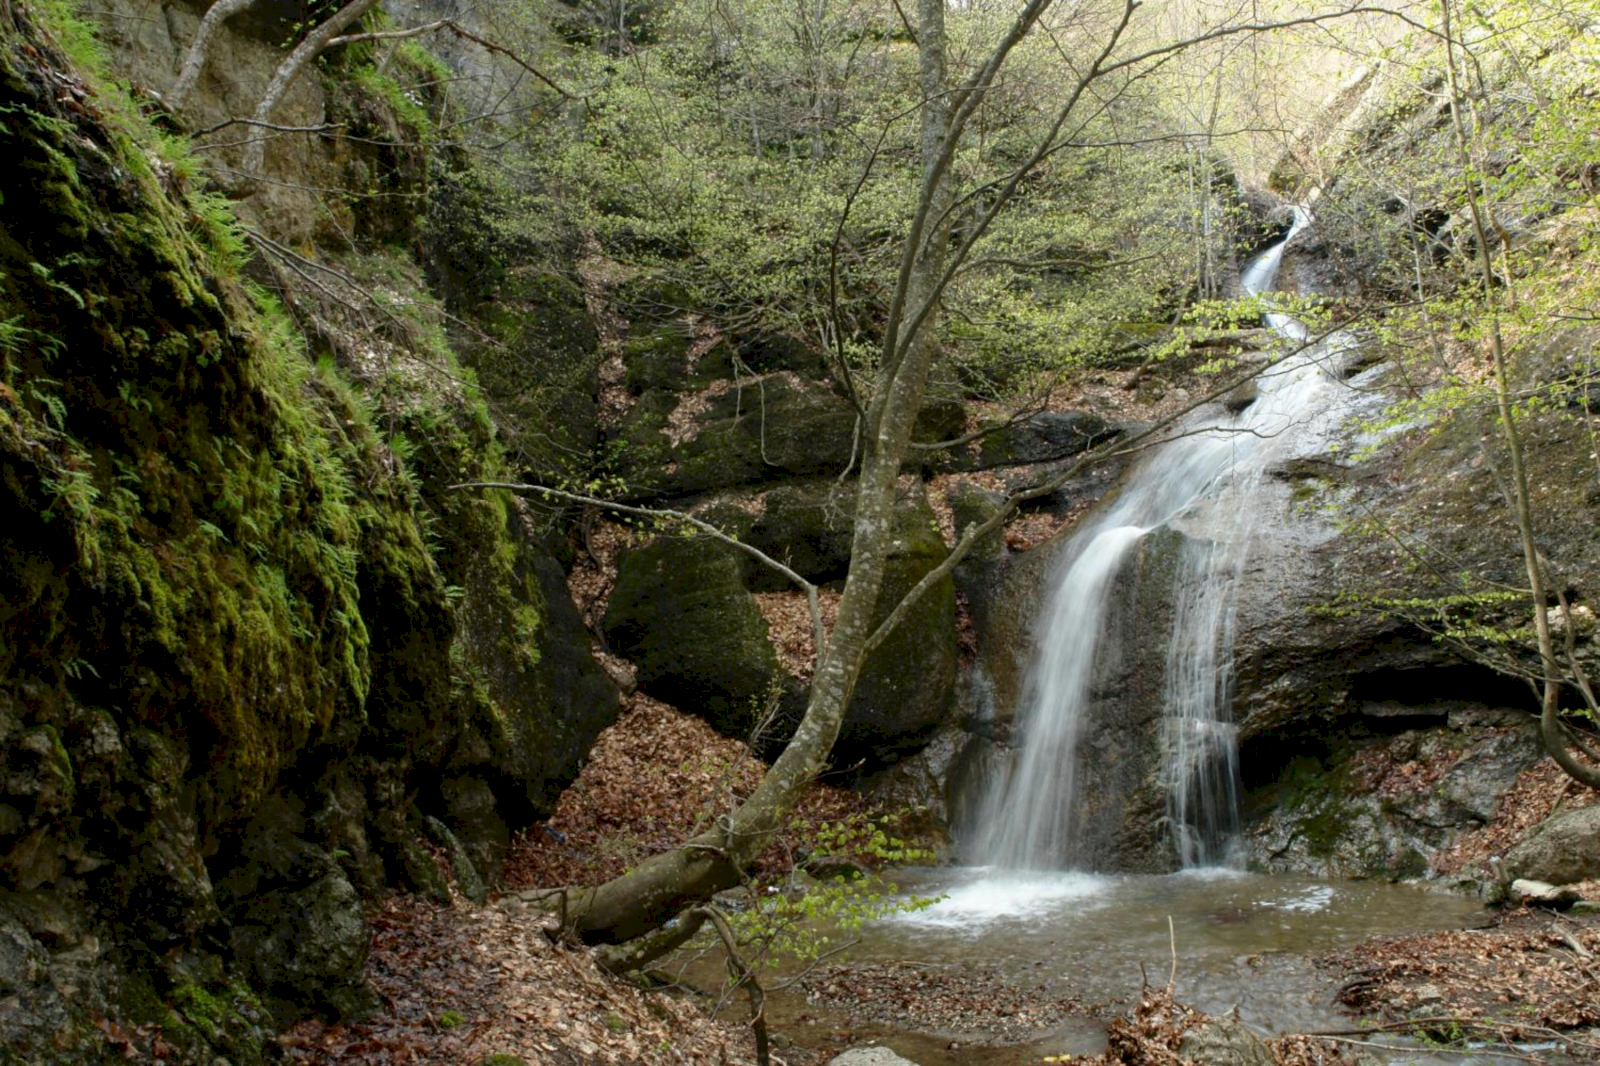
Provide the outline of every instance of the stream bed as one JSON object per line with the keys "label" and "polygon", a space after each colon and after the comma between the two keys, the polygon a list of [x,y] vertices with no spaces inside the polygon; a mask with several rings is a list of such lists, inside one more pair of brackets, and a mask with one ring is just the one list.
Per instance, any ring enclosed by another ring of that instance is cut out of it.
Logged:
{"label": "stream bed", "polygon": [[[1143,973],[1154,986],[1172,979],[1178,1000],[1210,1014],[1236,1008],[1244,1021],[1265,1034],[1352,1027],[1333,1000],[1334,977],[1318,972],[1314,957],[1370,938],[1481,925],[1486,913],[1477,903],[1411,886],[1261,875],[1225,870],[1196,870],[1160,877],[948,868],[895,871],[892,879],[907,896],[941,898],[927,908],[869,923],[855,935],[856,945],[815,965],[796,984],[771,996],[767,1015],[774,1031],[798,1045],[881,1043],[924,1065],[1037,1063],[1042,1056],[1091,1053],[1104,1049],[1104,1020],[1125,1013],[1139,991]],[[721,970],[706,960],[688,974],[701,988],[716,984]],[[742,1000],[725,1015],[741,1017]]]}

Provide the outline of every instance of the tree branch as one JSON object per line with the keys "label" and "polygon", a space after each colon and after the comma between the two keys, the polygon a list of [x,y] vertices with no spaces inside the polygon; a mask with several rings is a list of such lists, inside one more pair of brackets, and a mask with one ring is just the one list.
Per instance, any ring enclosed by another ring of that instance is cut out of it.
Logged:
{"label": "tree branch", "polygon": [[574,99],[578,98],[540,70],[529,63],[514,52],[467,29],[452,19],[442,19],[434,22],[401,30],[377,31],[336,37],[326,42],[324,48],[364,41],[394,40],[414,37],[440,30],[448,30],[458,37],[474,42],[487,50],[504,56],[536,78],[565,99]]}
{"label": "tree branch", "polygon": [[[327,47],[340,32],[360,18],[376,4],[377,0],[352,0],[310,32],[278,67],[257,106],[253,120],[259,123],[270,122],[273,111],[304,67]],[[247,180],[254,180],[263,170],[265,158],[265,141],[257,141],[247,146],[242,164]]]}
{"label": "tree branch", "polygon": [[211,39],[227,18],[251,8],[257,0],[217,0],[205,13],[187,50],[177,79],[166,95],[165,102],[172,111],[182,110],[201,73],[206,60]]}
{"label": "tree branch", "polygon": [[499,482],[466,482],[447,486],[452,490],[477,489],[499,489],[518,492],[534,492],[556,499],[591,505],[621,513],[641,517],[669,519],[687,524],[719,541],[747,554],[762,564],[782,574],[806,593],[814,631],[815,646],[820,654],[827,638],[821,616],[817,587],[791,568],[756,548],[687,513],[666,509],[639,507],[534,484]]}

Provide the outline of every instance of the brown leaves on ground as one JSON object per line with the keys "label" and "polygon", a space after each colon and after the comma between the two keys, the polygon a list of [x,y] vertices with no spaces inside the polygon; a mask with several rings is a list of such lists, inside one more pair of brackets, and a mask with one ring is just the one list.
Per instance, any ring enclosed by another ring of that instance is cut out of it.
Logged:
{"label": "brown leaves on ground", "polygon": [[[564,792],[550,821],[521,834],[503,873],[509,889],[598,883],[620,874],[654,852],[674,847],[726,814],[753,791],[767,768],[739,742],[719,735],[705,722],[641,694],[632,695],[618,721],[599,736],[578,779]],[[757,875],[784,871],[818,825],[865,812],[865,801],[855,792],[814,784],[793,817],[794,829],[779,836],[757,864]]]}
{"label": "brown leaves on ground", "polygon": [[1130,1017],[1114,1019],[1107,1027],[1108,1050],[1100,1055],[1073,1060],[1085,1064],[1127,1064],[1131,1066],[1185,1066],[1189,1061],[1179,1054],[1178,1049],[1186,1033],[1204,1020],[1204,1016],[1175,1000],[1168,989],[1145,985]]}
{"label": "brown leaves on ground", "polygon": [[596,513],[586,513],[580,530],[584,551],[577,559],[567,579],[568,589],[586,627],[592,632],[599,631],[616,578],[618,555],[635,543],[639,535],[636,531],[618,523],[605,520]]}
{"label": "brown leaves on ground", "polygon": [[305,1066],[393,1066],[407,1063],[469,1066],[495,1054],[513,1055],[533,1066],[601,1066],[605,1064],[685,1064],[691,1066],[731,1066],[753,1062],[749,1032],[715,1022],[695,1004],[662,993],[646,993],[603,973],[588,953],[552,945],[535,920],[494,907],[439,907],[414,898],[391,899],[372,920],[373,937],[365,975],[383,1005],[370,1019],[353,1023],[301,1022],[280,1037],[284,1061]]}
{"label": "brown leaves on ground", "polygon": [[1518,776],[1516,783],[1500,797],[1494,818],[1482,828],[1461,836],[1448,848],[1438,853],[1433,860],[1433,869],[1440,873],[1454,873],[1469,865],[1482,862],[1492,855],[1504,855],[1509,848],[1524,838],[1539,824],[1559,810],[1575,809],[1600,802],[1600,792],[1583,788],[1564,773],[1552,760],[1544,759]]}
{"label": "brown leaves on ground", "polygon": [[1350,760],[1349,769],[1352,783],[1359,789],[1385,797],[1409,796],[1422,792],[1442,777],[1460,759],[1460,749],[1444,749],[1421,759],[1403,759],[1387,747],[1375,746],[1359,750]]}
{"label": "brown leaves on ground", "polygon": [[1412,1021],[1421,1032],[1431,1031],[1418,1018],[1444,1019],[1432,1028],[1434,1036],[1458,1037],[1463,1029],[1480,1030],[1498,1039],[1528,1040],[1600,1026],[1600,925],[1543,912],[1523,910],[1505,914],[1494,927],[1374,940],[1318,960],[1320,966],[1343,970],[1347,977],[1338,994],[1340,1002],[1357,1011],[1374,1014],[1384,1021]]}
{"label": "brown leaves on ground", "polygon": [[[815,664],[814,628],[807,597],[803,591],[796,589],[782,592],[755,593],[753,597],[769,628],[769,635],[781,667],[793,677],[805,681],[810,680]],[[837,615],[842,593],[831,589],[818,589],[818,605],[825,631],[831,631]]]}
{"label": "brown leaves on ground", "polygon": [[970,964],[947,966],[900,961],[817,966],[807,972],[800,983],[808,1004],[840,1012],[855,1026],[875,1026],[947,1034],[980,1034],[984,1043],[1019,1043],[1086,1011],[1079,1001],[1044,988],[1023,986],[1001,968]]}

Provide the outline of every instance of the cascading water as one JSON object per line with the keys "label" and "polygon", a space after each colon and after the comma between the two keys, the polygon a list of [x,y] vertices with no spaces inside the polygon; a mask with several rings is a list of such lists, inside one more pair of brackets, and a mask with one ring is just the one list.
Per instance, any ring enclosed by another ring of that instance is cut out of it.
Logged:
{"label": "cascading water", "polygon": [[[1264,472],[1283,455],[1298,426],[1326,405],[1339,380],[1322,368],[1351,342],[1337,336],[1306,348],[1260,375],[1256,400],[1235,416],[1218,419],[1215,409],[1198,411],[1130,475],[1117,497],[1092,515],[1064,548],[1063,566],[1036,629],[1038,652],[1029,672],[1018,720],[1022,742],[1013,766],[996,781],[981,812],[977,851],[984,862],[1004,868],[1059,869],[1083,865],[1078,750],[1097,701],[1093,688],[1111,613],[1116,580],[1147,533],[1167,525],[1185,534],[1163,687],[1162,776],[1168,792],[1168,815],[1179,857],[1186,867],[1222,863],[1237,826],[1236,746],[1228,711],[1235,590],[1248,550]],[[1251,295],[1272,286],[1287,241],[1310,220],[1298,208],[1288,237],[1256,258],[1243,273],[1240,286]],[[1267,325],[1295,342],[1308,340],[1307,328],[1287,315],[1268,313]]]}

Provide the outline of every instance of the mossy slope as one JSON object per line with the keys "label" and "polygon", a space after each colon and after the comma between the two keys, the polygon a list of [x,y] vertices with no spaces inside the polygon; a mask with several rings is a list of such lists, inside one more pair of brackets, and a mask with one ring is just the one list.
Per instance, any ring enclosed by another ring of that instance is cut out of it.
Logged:
{"label": "mossy slope", "polygon": [[[431,808],[492,863],[495,841],[546,808],[616,704],[588,657],[554,567],[507,500],[446,493],[447,484],[507,473],[492,422],[441,338],[425,354],[470,388],[444,395],[403,380],[353,382],[337,358],[313,364],[295,318],[244,280],[245,248],[226,202],[192,193],[120,88],[78,72],[23,7],[0,13],[0,206],[0,752],[0,864],[8,890],[0,898],[0,992],[17,1006],[3,1021],[7,1061],[80,1062],[120,1059],[133,1026],[156,1025],[175,1060],[260,1062],[274,1025],[301,1014],[359,1012],[366,937],[359,894],[387,881],[420,886],[433,870],[416,832]],[[407,464],[397,450],[407,433],[424,461]],[[383,387],[384,425],[363,391]]]}

